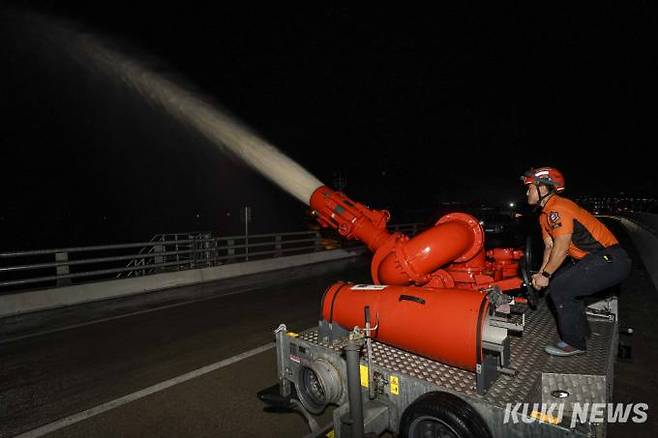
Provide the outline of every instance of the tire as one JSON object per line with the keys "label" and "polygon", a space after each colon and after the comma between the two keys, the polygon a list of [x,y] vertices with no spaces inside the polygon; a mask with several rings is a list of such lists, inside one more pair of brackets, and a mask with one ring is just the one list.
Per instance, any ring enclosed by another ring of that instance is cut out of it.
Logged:
{"label": "tire", "polygon": [[406,408],[400,421],[399,436],[405,438],[492,438],[486,424],[480,415],[467,403],[461,399],[451,394],[443,392],[430,392],[421,396]]}
{"label": "tire", "polygon": [[523,282],[525,283],[525,291],[524,293],[527,299],[529,307],[533,310],[536,310],[539,301],[539,297],[537,292],[532,285],[531,278],[532,273],[536,271],[537,268],[536,263],[537,258],[535,252],[536,245],[532,242],[534,242],[532,235],[528,235],[525,240],[524,256],[519,263],[519,268]]}
{"label": "tire", "polygon": [[527,300],[529,306],[532,310],[536,310],[539,299],[536,289],[532,286],[531,277],[531,273],[526,257],[520,260],[519,266],[519,270],[523,281],[525,286],[524,294]]}
{"label": "tire", "polygon": [[535,233],[527,235],[525,242],[525,252],[524,257],[529,270],[534,272],[538,271],[541,265],[543,256],[543,251],[542,249],[544,244],[540,234]]}

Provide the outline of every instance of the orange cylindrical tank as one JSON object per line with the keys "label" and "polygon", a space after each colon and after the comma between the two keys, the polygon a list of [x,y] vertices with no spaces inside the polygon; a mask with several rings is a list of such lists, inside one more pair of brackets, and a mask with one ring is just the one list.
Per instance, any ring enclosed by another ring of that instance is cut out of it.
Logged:
{"label": "orange cylindrical tank", "polygon": [[474,371],[481,356],[481,332],[486,319],[489,303],[485,295],[476,290],[464,289],[426,289],[418,287],[393,286],[389,285],[356,285],[340,282],[331,286],[322,298],[322,316],[324,320],[337,324],[349,330],[356,326],[365,327],[364,310],[365,306],[370,306],[371,326],[379,326],[372,336],[381,342],[463,369]]}

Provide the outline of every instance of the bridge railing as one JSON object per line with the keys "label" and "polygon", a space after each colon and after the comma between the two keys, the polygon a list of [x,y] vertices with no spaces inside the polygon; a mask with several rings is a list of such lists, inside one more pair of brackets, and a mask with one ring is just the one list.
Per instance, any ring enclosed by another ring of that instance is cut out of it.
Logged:
{"label": "bridge railing", "polygon": [[[279,257],[340,248],[351,248],[361,246],[360,242],[346,241],[335,234],[317,230],[293,232],[227,236],[214,236],[210,233],[182,233],[157,235],[147,242],[62,248],[0,253],[0,294],[33,288],[56,287],[102,280],[149,275],[158,273],[210,267],[231,263],[238,263],[266,258]],[[413,235],[423,228],[420,223],[391,225],[388,229]]]}

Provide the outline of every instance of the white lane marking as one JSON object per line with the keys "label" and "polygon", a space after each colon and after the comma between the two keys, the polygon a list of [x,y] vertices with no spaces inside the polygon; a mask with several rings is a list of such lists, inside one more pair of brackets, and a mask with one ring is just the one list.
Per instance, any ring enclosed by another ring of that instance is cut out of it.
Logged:
{"label": "white lane marking", "polygon": [[190,300],[163,306],[154,307],[139,311],[103,318],[76,324],[69,325],[49,330],[40,331],[27,334],[4,338],[0,339],[0,345],[25,339],[59,332],[109,321],[116,320],[129,317],[166,309],[217,299],[225,297],[244,293],[259,289],[261,287],[249,287],[242,289],[238,289],[234,291],[217,295],[202,298],[195,300]]}
{"label": "white lane marking", "polygon": [[245,359],[267,351],[275,347],[275,343],[272,342],[215,363],[162,382],[84,411],[72,415],[29,431],[16,436],[14,438],[34,438],[39,437],[66,427],[137,400],[179,384],[230,365]]}

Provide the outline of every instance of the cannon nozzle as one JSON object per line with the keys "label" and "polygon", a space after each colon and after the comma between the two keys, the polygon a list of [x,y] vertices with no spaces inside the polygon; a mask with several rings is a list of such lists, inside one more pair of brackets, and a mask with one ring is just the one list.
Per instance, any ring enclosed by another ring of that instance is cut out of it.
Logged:
{"label": "cannon nozzle", "polygon": [[310,205],[317,220],[322,226],[335,228],[341,235],[348,239],[360,240],[366,244],[370,250],[374,252],[386,241],[393,236],[385,229],[390,216],[389,212],[385,210],[372,210],[365,206],[352,200],[343,193],[331,190],[328,186],[322,186],[314,191],[310,199]]}

